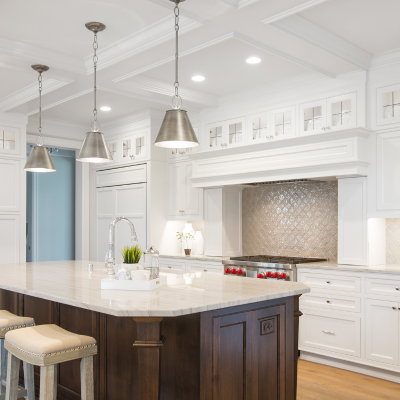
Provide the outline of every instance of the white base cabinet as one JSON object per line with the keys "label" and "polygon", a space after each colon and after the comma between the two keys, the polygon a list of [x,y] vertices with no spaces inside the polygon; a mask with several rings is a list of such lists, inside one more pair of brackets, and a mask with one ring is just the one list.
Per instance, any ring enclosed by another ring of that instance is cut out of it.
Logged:
{"label": "white base cabinet", "polygon": [[298,268],[298,281],[308,285],[312,291],[300,297],[300,309],[304,315],[300,318],[299,333],[299,348],[305,355],[304,359],[315,361],[390,380],[400,382],[400,275],[364,272],[339,271],[311,268]]}
{"label": "white base cabinet", "polygon": [[207,272],[211,272],[221,274],[223,274],[223,267],[222,262],[202,261],[192,260],[188,256],[187,260],[183,259],[176,259],[168,257],[162,258],[164,257],[160,256],[160,268],[161,272],[164,272],[178,274],[190,273]]}

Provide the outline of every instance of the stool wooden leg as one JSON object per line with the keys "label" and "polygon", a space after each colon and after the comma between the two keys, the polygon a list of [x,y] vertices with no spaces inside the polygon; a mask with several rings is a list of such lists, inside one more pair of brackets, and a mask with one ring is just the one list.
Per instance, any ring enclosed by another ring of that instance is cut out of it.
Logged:
{"label": "stool wooden leg", "polygon": [[55,391],[55,370],[58,365],[52,365],[48,366],[44,366],[40,367],[40,393],[39,400],[54,400],[56,394]]}
{"label": "stool wooden leg", "polygon": [[27,395],[26,400],[35,400],[34,376],[34,367],[33,365],[26,362],[23,362],[24,378],[24,384],[25,388],[27,391]]}
{"label": "stool wooden leg", "polygon": [[5,395],[6,391],[6,387],[1,383],[6,380],[7,374],[7,358],[8,352],[6,348],[5,350],[4,344],[4,340],[6,339],[0,339],[0,395]]}
{"label": "stool wooden leg", "polygon": [[58,378],[58,364],[57,364],[55,365],[54,366],[54,383],[53,396],[53,400],[57,400],[57,396]]}
{"label": "stool wooden leg", "polygon": [[19,372],[20,360],[12,354],[8,353],[7,375],[6,384],[6,400],[17,400],[18,394],[18,386]]}
{"label": "stool wooden leg", "polygon": [[80,369],[81,383],[81,400],[94,400],[94,388],[93,365],[93,356],[89,356],[81,359]]}

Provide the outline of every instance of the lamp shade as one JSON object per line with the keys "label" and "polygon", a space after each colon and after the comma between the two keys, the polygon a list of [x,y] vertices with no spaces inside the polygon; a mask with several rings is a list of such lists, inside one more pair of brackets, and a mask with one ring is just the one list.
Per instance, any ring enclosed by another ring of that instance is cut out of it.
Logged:
{"label": "lamp shade", "polygon": [[112,162],[113,160],[111,153],[109,149],[103,133],[91,131],[86,133],[86,136],[76,161],[96,163]]}
{"label": "lamp shade", "polygon": [[186,148],[195,147],[199,145],[197,138],[190,121],[185,110],[175,109],[167,111],[154,145],[159,147],[170,148]]}
{"label": "lamp shade", "polygon": [[34,146],[31,151],[27,161],[24,168],[25,171],[34,172],[55,172],[56,170],[51,158],[47,147],[39,146]]}

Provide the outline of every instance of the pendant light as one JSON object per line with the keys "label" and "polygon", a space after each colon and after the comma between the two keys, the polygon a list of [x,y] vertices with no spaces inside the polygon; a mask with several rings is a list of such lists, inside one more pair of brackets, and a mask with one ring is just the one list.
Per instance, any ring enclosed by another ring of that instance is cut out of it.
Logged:
{"label": "pendant light", "polygon": [[37,145],[33,147],[28,158],[24,168],[25,171],[34,172],[55,172],[56,170],[53,163],[51,158],[47,147],[43,147],[43,138],[41,133],[42,129],[41,124],[41,104],[42,82],[42,72],[46,71],[50,68],[48,66],[37,64],[39,65],[31,65],[32,68],[39,73],[38,81],[39,83],[39,136],[36,141]]}
{"label": "pendant light", "polygon": [[98,163],[111,162],[113,161],[112,156],[103,133],[100,130],[100,125],[97,119],[97,107],[96,103],[97,89],[97,63],[98,59],[97,54],[98,45],[97,40],[97,33],[104,30],[107,27],[103,24],[98,22],[90,22],[85,24],[86,28],[94,33],[94,44],[93,42],[94,55],[93,59],[94,65],[94,110],[93,108],[94,119],[91,126],[91,132],[87,132],[86,136],[76,161]]}
{"label": "pendant light", "polygon": [[182,100],[178,92],[179,87],[178,74],[178,42],[179,20],[179,3],[186,0],[169,0],[175,3],[174,13],[175,17],[176,47],[175,60],[175,81],[174,85],[175,89],[175,94],[172,100],[172,105],[173,109],[167,111],[154,145],[159,147],[170,148],[186,148],[195,147],[199,145],[198,141],[186,111],[180,109]]}

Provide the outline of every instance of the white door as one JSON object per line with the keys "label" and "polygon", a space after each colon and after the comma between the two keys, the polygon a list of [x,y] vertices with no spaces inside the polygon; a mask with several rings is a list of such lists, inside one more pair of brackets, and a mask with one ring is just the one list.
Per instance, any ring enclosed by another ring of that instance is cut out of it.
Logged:
{"label": "white door", "polygon": [[183,215],[184,209],[184,204],[183,197],[184,193],[183,188],[184,182],[183,163],[168,163],[168,186],[169,184],[168,193],[169,198],[168,201],[169,216],[179,216]]}
{"label": "white door", "polygon": [[365,300],[366,308],[366,359],[393,365],[399,365],[399,303],[390,301],[386,301],[367,299]]}
{"label": "white door", "polygon": [[198,216],[202,215],[203,202],[202,200],[203,190],[198,188],[194,188],[191,181],[192,173],[192,161],[186,162],[183,166],[184,179],[184,183],[185,197],[184,195],[185,203],[183,209],[184,215],[189,217]]}

